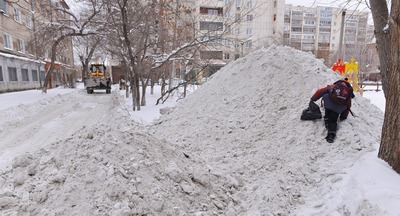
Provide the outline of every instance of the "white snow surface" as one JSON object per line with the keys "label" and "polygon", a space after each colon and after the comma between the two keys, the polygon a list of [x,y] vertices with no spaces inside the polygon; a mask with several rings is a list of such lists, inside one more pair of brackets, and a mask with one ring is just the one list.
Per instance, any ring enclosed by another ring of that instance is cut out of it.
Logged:
{"label": "white snow surface", "polygon": [[149,96],[148,105],[140,111],[132,112],[130,100],[114,87],[112,95],[99,92],[89,96],[83,89],[68,90],[61,94],[44,96],[40,94],[37,101],[16,103],[0,94],[1,104],[10,104],[1,107],[0,118],[0,215],[252,215],[359,215],[370,216],[387,215],[391,216],[400,215],[400,177],[383,161],[377,158],[377,153],[384,113],[368,99],[357,94],[353,101],[352,109],[355,115],[340,123],[336,141],[328,144],[324,138],[326,134],[322,120],[300,121],[300,115],[315,90],[340,78],[311,54],[286,47],[272,47],[257,51],[226,66],[216,73],[203,86],[192,93],[185,99],[170,103],[166,114],[158,118],[159,113],[153,113],[168,105],[153,106],[156,96]]}

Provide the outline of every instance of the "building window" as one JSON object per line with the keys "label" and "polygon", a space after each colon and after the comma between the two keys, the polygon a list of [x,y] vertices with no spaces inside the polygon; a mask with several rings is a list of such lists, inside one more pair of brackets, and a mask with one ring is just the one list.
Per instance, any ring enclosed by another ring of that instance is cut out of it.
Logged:
{"label": "building window", "polygon": [[7,5],[5,0],[0,0],[0,11],[6,15],[8,14],[7,11]]}
{"label": "building window", "polygon": [[230,54],[226,53],[224,55],[224,59],[227,60],[231,59],[230,58]]}
{"label": "building window", "polygon": [[311,20],[304,20],[304,25],[308,25],[313,26],[315,25],[315,21]]}
{"label": "building window", "polygon": [[31,71],[32,75],[32,80],[34,81],[38,81],[38,75],[37,70],[33,70]]}
{"label": "building window", "polygon": [[246,41],[245,45],[247,49],[248,48],[252,48],[252,41]]}
{"label": "building window", "polygon": [[22,81],[29,81],[28,69],[21,69]]}
{"label": "building window", "polygon": [[24,41],[20,39],[17,39],[17,51],[23,53],[25,53],[25,50]]}
{"label": "building window", "polygon": [[304,14],[300,11],[292,11],[292,16],[301,16]]}
{"label": "building window", "polygon": [[9,81],[18,81],[17,74],[17,69],[14,67],[8,67],[9,77]]}
{"label": "building window", "polygon": [[315,37],[314,35],[303,35],[303,39],[313,40]]}
{"label": "building window", "polygon": [[292,33],[291,38],[296,39],[301,39],[301,34],[293,34]]}
{"label": "building window", "polygon": [[253,15],[247,15],[246,18],[247,21],[252,21],[253,19]]}
{"label": "building window", "polygon": [[218,15],[218,10],[214,9],[209,9],[208,11],[208,15]]}
{"label": "building window", "polygon": [[223,23],[221,22],[213,22],[201,21],[200,24],[200,30],[218,31],[224,30],[223,29]]}
{"label": "building window", "polygon": [[3,33],[3,37],[4,47],[6,49],[13,49],[13,45],[11,36],[9,34],[5,33]]}
{"label": "building window", "polygon": [[239,14],[235,14],[235,20],[236,22],[240,22],[241,18],[241,15]]}
{"label": "building window", "polygon": [[229,40],[223,40],[223,44],[226,46],[230,46],[231,45],[231,41]]}
{"label": "building window", "polygon": [[320,28],[320,32],[330,33],[331,31],[331,29],[327,28]]}
{"label": "building window", "polygon": [[221,51],[201,51],[200,54],[201,59],[222,59],[223,57],[223,52]]}
{"label": "building window", "polygon": [[246,31],[247,36],[248,35],[252,35],[252,28],[247,28]]}
{"label": "building window", "polygon": [[241,7],[241,0],[236,0],[236,4],[235,4],[237,9],[240,9]]}
{"label": "building window", "polygon": [[33,28],[32,27],[32,17],[28,16],[26,16],[26,27],[29,29]]}
{"label": "building window", "polygon": [[236,36],[237,35],[240,35],[240,28],[237,28],[235,31]]}
{"label": "building window", "polygon": [[223,8],[221,7],[214,8],[208,7],[200,7],[200,14],[204,15],[219,16],[219,15],[222,16],[223,12]]}
{"label": "building window", "polygon": [[249,8],[253,8],[253,1],[252,0],[248,0],[247,3],[247,7]]}
{"label": "building window", "polygon": [[2,69],[2,66],[0,66],[0,81],[4,81]]}
{"label": "building window", "polygon": [[291,31],[294,32],[301,32],[302,30],[302,28],[300,27],[291,27]]}
{"label": "building window", "polygon": [[273,21],[276,21],[276,14],[274,14],[273,17]]}
{"label": "building window", "polygon": [[19,23],[21,23],[21,17],[20,10],[18,8],[14,8],[14,20]]}
{"label": "building window", "polygon": [[305,33],[314,33],[315,32],[315,28],[304,28],[303,31]]}
{"label": "building window", "polygon": [[231,14],[230,10],[227,10],[225,13],[225,17],[228,18],[232,15]]}
{"label": "building window", "polygon": [[321,20],[320,23],[320,25],[329,25],[330,26],[331,25],[331,21],[327,20]]}

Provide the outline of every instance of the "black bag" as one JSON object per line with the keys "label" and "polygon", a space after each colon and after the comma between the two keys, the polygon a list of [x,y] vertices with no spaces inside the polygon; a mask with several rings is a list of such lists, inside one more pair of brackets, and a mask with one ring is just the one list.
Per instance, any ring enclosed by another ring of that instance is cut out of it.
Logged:
{"label": "black bag", "polygon": [[319,106],[312,101],[310,101],[309,106],[307,109],[304,109],[301,116],[301,120],[311,120],[320,119],[322,118],[322,114],[320,110]]}

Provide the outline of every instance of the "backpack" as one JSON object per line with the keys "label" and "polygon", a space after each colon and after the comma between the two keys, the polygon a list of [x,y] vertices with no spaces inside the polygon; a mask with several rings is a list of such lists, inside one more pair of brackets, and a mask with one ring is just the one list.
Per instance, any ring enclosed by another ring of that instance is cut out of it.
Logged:
{"label": "backpack", "polygon": [[339,81],[334,83],[334,87],[330,90],[329,95],[330,99],[336,103],[342,105],[346,106],[348,105],[351,98],[352,93],[352,89],[347,82],[343,81]]}
{"label": "backpack", "polygon": [[310,101],[309,106],[308,108],[304,109],[301,115],[301,120],[313,120],[320,119],[322,118],[322,114],[320,110],[319,106],[312,101]]}

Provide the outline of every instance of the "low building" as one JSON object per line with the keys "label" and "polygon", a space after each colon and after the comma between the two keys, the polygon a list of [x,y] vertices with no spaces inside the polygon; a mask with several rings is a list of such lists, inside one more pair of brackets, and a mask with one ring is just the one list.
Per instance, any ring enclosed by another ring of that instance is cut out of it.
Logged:
{"label": "low building", "polygon": [[[48,57],[48,52],[39,53],[38,45],[35,39],[35,34],[38,23],[46,20],[50,20],[62,16],[68,16],[63,13],[59,13],[54,9],[62,7],[68,10],[68,6],[63,0],[41,1],[34,0],[12,1],[0,0],[0,30],[1,34],[0,43],[0,92],[16,91],[30,89],[41,88],[43,84]],[[48,88],[55,87],[59,85],[63,85],[74,79],[72,41],[64,43],[68,45],[57,56],[56,69],[52,75]]]}

